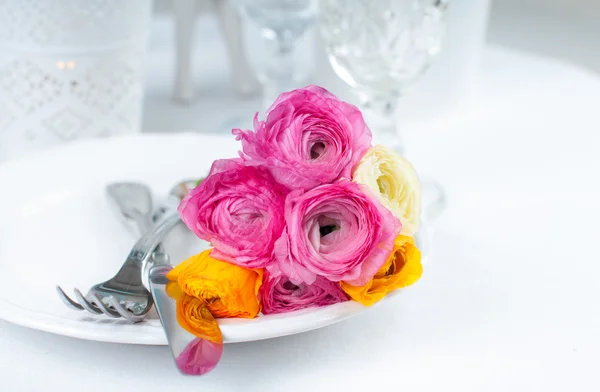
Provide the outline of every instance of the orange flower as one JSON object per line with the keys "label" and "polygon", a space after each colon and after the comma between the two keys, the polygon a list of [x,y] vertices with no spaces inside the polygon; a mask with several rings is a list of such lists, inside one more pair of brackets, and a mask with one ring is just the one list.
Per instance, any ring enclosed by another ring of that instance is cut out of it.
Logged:
{"label": "orange flower", "polygon": [[217,343],[223,343],[223,338],[220,329],[215,319],[208,308],[207,304],[204,300],[184,294],[176,300],[176,309],[177,319],[180,326],[192,334],[200,338],[208,340]]}
{"label": "orange flower", "polygon": [[422,274],[421,253],[415,245],[412,237],[403,235],[399,235],[395,240],[394,246],[394,250],[384,265],[380,268],[371,281],[362,286],[353,286],[345,282],[340,282],[342,289],[354,300],[361,303],[366,306],[370,306],[385,297],[386,294],[395,290],[412,284],[418,280]]}
{"label": "orange flower", "polygon": [[176,281],[171,281],[167,283],[165,287],[165,291],[169,297],[174,299],[177,300],[183,296],[185,294]]}
{"label": "orange flower", "polygon": [[207,250],[188,259],[176,267],[167,274],[167,278],[172,281],[177,281],[184,293],[203,300],[208,304],[208,308],[214,317],[219,318],[237,317],[248,318],[255,318],[262,308],[257,298],[258,291],[262,283],[263,271],[244,268],[209,257],[211,250]]}

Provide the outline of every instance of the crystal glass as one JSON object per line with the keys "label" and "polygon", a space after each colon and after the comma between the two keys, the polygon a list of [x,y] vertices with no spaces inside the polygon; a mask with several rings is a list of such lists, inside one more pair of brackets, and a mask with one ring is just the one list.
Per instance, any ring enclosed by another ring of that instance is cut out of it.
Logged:
{"label": "crystal glass", "polygon": [[295,70],[293,57],[295,42],[315,21],[317,13],[317,0],[234,0],[241,8],[247,16],[261,28],[262,37],[266,40],[269,50],[264,69],[259,76],[263,87],[263,107],[267,108],[281,92],[287,91],[297,87],[295,81]]}
{"label": "crystal glass", "polygon": [[397,110],[399,99],[407,90],[425,71],[440,48],[444,30],[444,13],[448,0],[321,0],[320,29],[332,67],[338,76],[354,89],[358,95],[361,108],[373,131],[375,139],[402,152],[403,148],[397,128],[398,121]]}
{"label": "crystal glass", "polygon": [[[359,105],[373,133],[374,142],[386,145],[403,154],[404,148],[398,129],[398,100],[427,69],[435,55],[439,52],[444,34],[444,17],[448,0],[321,0],[320,30],[330,62],[336,74],[352,88],[359,98]],[[432,220],[445,209],[446,200],[443,188],[439,183],[432,181],[422,181],[424,205],[424,217]]]}

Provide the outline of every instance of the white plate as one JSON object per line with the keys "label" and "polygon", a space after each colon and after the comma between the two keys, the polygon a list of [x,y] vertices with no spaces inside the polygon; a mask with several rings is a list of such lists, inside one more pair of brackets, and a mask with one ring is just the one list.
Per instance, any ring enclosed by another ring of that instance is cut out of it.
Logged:
{"label": "white plate", "polygon": [[[69,293],[75,287],[85,292],[91,285],[114,276],[135,240],[119,223],[110,210],[104,196],[104,186],[110,182],[128,180],[146,182],[153,190],[157,200],[178,180],[205,175],[214,159],[237,156],[238,144],[231,138],[190,134],[173,135],[147,135],[82,142],[52,150],[24,159],[0,165],[0,269],[4,281],[0,287],[0,318],[24,326],[73,337],[106,342],[159,345],[167,344],[158,318],[151,317],[138,324],[129,324],[123,321],[71,310],[64,306],[55,292],[55,285],[59,284]],[[304,332],[332,324],[364,310],[363,305],[351,301],[334,305],[277,315],[262,316],[255,319],[219,319],[224,338],[227,343],[257,340]],[[183,227],[176,228],[164,244],[174,261],[180,261],[202,249],[203,243]]]}

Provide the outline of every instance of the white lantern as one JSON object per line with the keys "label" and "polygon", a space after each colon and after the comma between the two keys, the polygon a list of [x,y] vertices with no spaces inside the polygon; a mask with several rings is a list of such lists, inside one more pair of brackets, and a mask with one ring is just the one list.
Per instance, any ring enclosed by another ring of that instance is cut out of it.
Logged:
{"label": "white lantern", "polygon": [[78,139],[139,132],[140,128],[144,73],[144,58],[152,7],[152,0],[6,0],[0,4],[0,160],[12,158],[27,152]]}

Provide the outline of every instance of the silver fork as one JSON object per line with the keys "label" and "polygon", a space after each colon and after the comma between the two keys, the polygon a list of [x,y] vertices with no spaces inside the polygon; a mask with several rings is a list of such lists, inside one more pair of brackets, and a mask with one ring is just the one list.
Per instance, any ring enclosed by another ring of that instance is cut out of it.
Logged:
{"label": "silver fork", "polygon": [[73,290],[79,302],[72,301],[58,285],[57,290],[61,298],[66,305],[77,310],[87,310],[96,314],[103,313],[111,317],[122,317],[132,322],[139,322],[143,320],[153,305],[152,296],[142,282],[142,275],[147,265],[158,264],[163,264],[164,260],[160,259],[156,260],[156,257],[162,257],[162,253],[155,253],[156,248],[168,233],[181,221],[177,212],[173,211],[153,230],[144,235],[134,246],[125,262],[115,277],[108,281],[94,286],[89,291],[87,296],[90,300],[86,299],[78,289]]}
{"label": "silver fork", "polygon": [[[146,290],[141,281],[142,267],[140,260],[132,258],[131,253],[116,275],[111,279],[93,286],[85,297],[78,289],[74,289],[76,300],[70,299],[59,285],[57,291],[62,301],[69,307],[76,310],[86,310],[94,314],[105,314],[110,317],[117,318],[121,316],[132,322],[140,321],[151,307]],[[111,206],[117,215],[138,238],[149,230],[152,224],[152,198],[149,188],[142,184],[125,182],[112,184],[106,187],[106,193]],[[115,301],[109,298],[115,298]]]}
{"label": "silver fork", "polygon": [[58,285],[56,288],[60,298],[69,307],[76,310],[87,310],[92,313],[99,314],[103,313],[110,317],[123,317],[132,322],[138,322],[143,320],[153,305],[152,297],[147,289],[147,266],[154,263],[159,264],[166,262],[161,259],[164,254],[160,242],[180,221],[176,208],[179,202],[197,183],[193,180],[185,180],[175,185],[171,190],[166,204],[152,214],[152,206],[150,190],[142,184],[124,183],[107,187],[107,194],[111,200],[113,206],[118,207],[120,220],[124,220],[135,234],[144,232],[155,222],[160,222],[153,231],[145,234],[134,246],[125,262],[117,274],[110,280],[93,286],[85,297],[75,288],[75,295],[78,301],[71,300]]}

